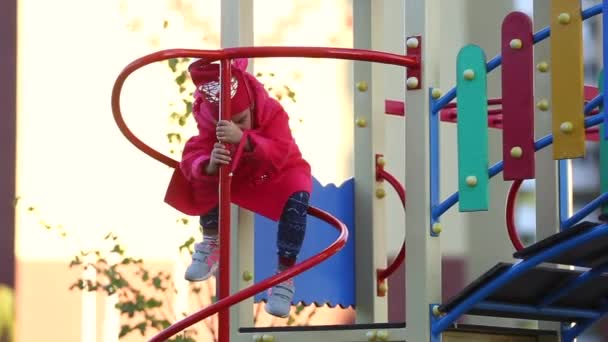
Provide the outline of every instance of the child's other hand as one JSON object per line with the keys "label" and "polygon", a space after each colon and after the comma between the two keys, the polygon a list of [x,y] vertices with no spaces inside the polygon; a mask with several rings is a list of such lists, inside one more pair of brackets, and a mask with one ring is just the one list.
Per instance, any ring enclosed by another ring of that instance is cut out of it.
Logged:
{"label": "child's other hand", "polygon": [[234,144],[238,144],[242,138],[243,132],[234,122],[226,120],[222,120],[217,123],[216,133],[217,139],[221,142],[229,143]]}
{"label": "child's other hand", "polygon": [[210,160],[210,164],[217,166],[223,164],[223,165],[227,165],[231,161],[230,152],[223,144],[219,143],[215,143],[211,155]]}

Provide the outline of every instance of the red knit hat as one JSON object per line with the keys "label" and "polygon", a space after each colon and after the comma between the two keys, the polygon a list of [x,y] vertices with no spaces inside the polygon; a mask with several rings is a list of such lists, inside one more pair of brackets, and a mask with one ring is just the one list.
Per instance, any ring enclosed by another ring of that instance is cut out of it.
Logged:
{"label": "red knit hat", "polygon": [[[189,67],[189,71],[192,79],[197,89],[201,96],[201,106],[213,114],[216,119],[219,117],[219,95],[220,91],[219,80],[220,67],[218,63],[208,64],[204,64],[202,60],[192,63]],[[239,68],[233,67],[231,71],[231,114],[233,115],[243,111],[251,106],[250,94],[243,73]]]}

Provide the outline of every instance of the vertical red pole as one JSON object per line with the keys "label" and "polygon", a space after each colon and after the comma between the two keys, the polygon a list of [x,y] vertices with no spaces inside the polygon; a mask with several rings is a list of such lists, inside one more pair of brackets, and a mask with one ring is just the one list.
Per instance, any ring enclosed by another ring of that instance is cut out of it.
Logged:
{"label": "vertical red pole", "polygon": [[[220,167],[219,175],[219,234],[220,246],[219,269],[219,279],[218,300],[224,299],[230,295],[230,227],[231,223],[230,210],[230,192],[231,184],[230,165]],[[221,87],[220,106],[220,120],[231,120],[230,102],[231,86],[231,69],[230,60],[222,59],[220,63],[220,83]],[[230,322],[229,307],[218,312],[218,338],[219,342],[229,342],[230,336]]]}

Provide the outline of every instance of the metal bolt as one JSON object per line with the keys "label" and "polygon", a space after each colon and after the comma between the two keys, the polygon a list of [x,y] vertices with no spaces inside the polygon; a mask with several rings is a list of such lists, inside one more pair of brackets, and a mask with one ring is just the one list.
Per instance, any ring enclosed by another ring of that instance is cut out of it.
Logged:
{"label": "metal bolt", "polygon": [[418,48],[419,44],[419,40],[415,37],[411,37],[407,39],[406,44],[408,48]]}
{"label": "metal bolt", "polygon": [[471,187],[475,187],[477,185],[477,181],[478,181],[476,176],[467,176],[465,180],[467,185]]}
{"label": "metal bolt", "polygon": [[474,70],[470,69],[466,69],[463,73],[464,78],[467,80],[473,80],[475,76],[475,74]]}
{"label": "metal bolt", "polygon": [[549,108],[549,103],[547,99],[541,99],[537,104],[538,109],[542,111],[547,111]]}
{"label": "metal bolt", "polygon": [[357,126],[362,128],[367,126],[367,121],[365,119],[361,118],[357,119],[356,122]]}
{"label": "metal bolt", "polygon": [[368,86],[367,82],[363,81],[360,81],[356,83],[357,90],[358,89],[360,92],[364,92],[368,90]]}
{"label": "metal bolt", "polygon": [[549,69],[549,65],[546,61],[542,61],[537,64],[537,70],[540,72],[544,73],[548,71]]}
{"label": "metal bolt", "polygon": [[512,158],[518,159],[522,157],[523,153],[522,147],[516,146],[512,148],[511,147],[510,154]]}
{"label": "metal bolt", "polygon": [[571,17],[569,13],[560,13],[558,16],[558,20],[560,24],[565,25],[569,24],[571,20]]}
{"label": "metal bolt", "polygon": [[438,88],[433,88],[431,94],[431,96],[435,99],[437,99],[441,97],[442,95],[442,91]]}
{"label": "metal bolt", "polygon": [[521,49],[523,45],[522,41],[519,39],[512,39],[510,42],[510,47],[513,49]]}
{"label": "metal bolt", "polygon": [[436,234],[440,234],[442,231],[442,227],[441,223],[434,223],[432,227],[432,232]]}
{"label": "metal bolt", "polygon": [[418,87],[419,83],[419,81],[417,77],[409,77],[406,82],[408,90],[409,89],[413,89]]}

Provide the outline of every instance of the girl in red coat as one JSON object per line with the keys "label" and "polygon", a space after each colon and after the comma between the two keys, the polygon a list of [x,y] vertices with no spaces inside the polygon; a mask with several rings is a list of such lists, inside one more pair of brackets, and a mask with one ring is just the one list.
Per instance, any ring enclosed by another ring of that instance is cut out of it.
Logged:
{"label": "girl in red coat", "polygon": [[[196,88],[194,95],[193,113],[198,126],[199,135],[193,137],[186,143],[179,169],[174,175],[166,197],[167,202],[184,213],[199,216],[203,234],[203,241],[195,245],[193,259],[186,272],[185,278],[190,281],[201,281],[210,277],[217,269],[219,256],[218,233],[218,168],[223,165],[229,165],[233,173],[231,193],[232,200],[235,204],[279,222],[277,239],[278,259],[277,273],[293,265],[304,240],[309,196],[312,186],[311,168],[303,158],[291,134],[287,114],[279,103],[269,95],[260,82],[245,70],[247,62],[239,59],[232,68],[231,91],[231,121],[219,120],[219,65],[197,61],[189,66],[189,71]],[[295,289],[292,279],[272,288],[265,309],[272,315],[286,317],[289,313]]]}

